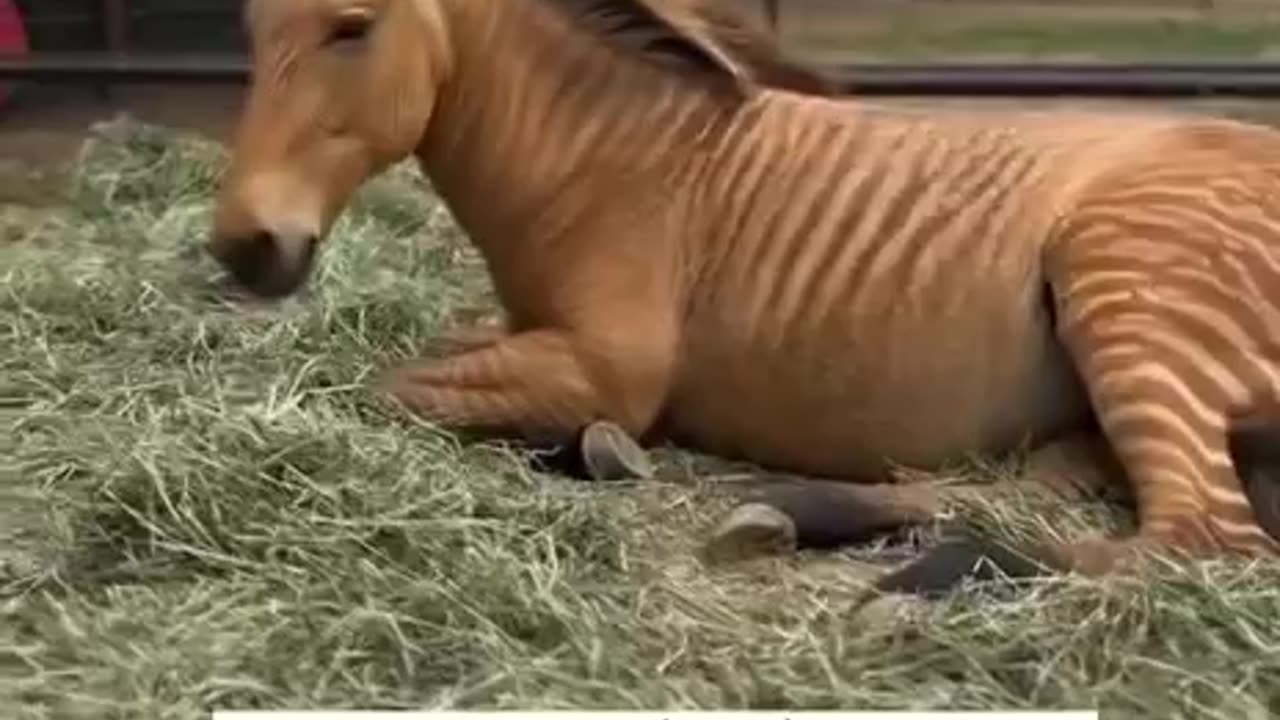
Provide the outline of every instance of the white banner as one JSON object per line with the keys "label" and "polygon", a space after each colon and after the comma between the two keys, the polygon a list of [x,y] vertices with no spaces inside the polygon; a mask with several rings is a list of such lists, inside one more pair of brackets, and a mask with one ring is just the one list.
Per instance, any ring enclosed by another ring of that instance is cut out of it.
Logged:
{"label": "white banner", "polygon": [[909,720],[1098,720],[1098,710],[1044,711],[936,711],[922,712],[900,711],[824,711],[802,712],[772,711],[723,711],[719,710],[666,712],[608,711],[575,710],[571,711],[511,711],[495,712],[483,711],[461,712],[454,711],[398,710],[297,711],[293,710],[215,710],[211,720],[597,720]]}

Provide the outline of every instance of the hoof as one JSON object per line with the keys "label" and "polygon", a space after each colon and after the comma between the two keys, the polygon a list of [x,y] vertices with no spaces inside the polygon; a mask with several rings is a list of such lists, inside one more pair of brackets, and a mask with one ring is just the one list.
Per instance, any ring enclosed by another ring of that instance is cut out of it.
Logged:
{"label": "hoof", "polygon": [[585,473],[590,479],[598,481],[630,479],[651,479],[655,474],[655,467],[645,451],[621,426],[608,421],[596,421],[585,428],[580,440],[580,452]]}
{"label": "hoof", "polygon": [[1047,568],[1015,551],[991,540],[961,539],[943,543],[927,550],[918,558],[880,578],[875,584],[876,589],[885,593],[898,593],[933,598],[941,596],[958,587],[967,580],[983,582],[994,580],[1001,576],[1017,579],[1045,576],[1050,572]]}
{"label": "hoof", "polygon": [[760,503],[747,503],[737,507],[720,524],[703,548],[704,559],[715,563],[749,559],[753,557],[788,554],[797,549],[797,532],[795,524],[789,516],[771,505]]}

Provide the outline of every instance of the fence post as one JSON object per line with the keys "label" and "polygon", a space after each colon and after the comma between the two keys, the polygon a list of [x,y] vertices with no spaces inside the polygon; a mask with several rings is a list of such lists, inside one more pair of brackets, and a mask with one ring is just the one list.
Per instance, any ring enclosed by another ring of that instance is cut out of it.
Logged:
{"label": "fence post", "polygon": [[[118,57],[127,52],[129,36],[129,12],[127,0],[100,0],[99,9],[104,43],[110,55]],[[109,82],[105,82],[97,88],[103,99],[110,100],[112,88]]]}
{"label": "fence post", "polygon": [[778,31],[779,11],[779,4],[780,0],[763,0],[764,4],[764,10],[768,24],[771,30],[776,33]]}

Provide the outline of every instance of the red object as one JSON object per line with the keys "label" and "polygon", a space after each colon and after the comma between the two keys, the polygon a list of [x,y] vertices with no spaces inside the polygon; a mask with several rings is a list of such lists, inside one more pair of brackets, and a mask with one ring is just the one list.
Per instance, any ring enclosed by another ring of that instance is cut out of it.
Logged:
{"label": "red object", "polygon": [[[0,0],[0,54],[24,56],[29,53],[29,42],[23,20],[14,0]],[[0,106],[8,99],[10,94],[10,87],[5,84],[0,84]]]}

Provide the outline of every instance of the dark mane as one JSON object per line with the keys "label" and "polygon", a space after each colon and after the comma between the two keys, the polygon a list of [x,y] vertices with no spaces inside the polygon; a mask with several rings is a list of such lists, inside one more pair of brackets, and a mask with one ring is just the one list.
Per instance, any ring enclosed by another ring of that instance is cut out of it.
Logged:
{"label": "dark mane", "polygon": [[779,45],[775,35],[747,18],[739,7],[733,7],[725,0],[696,0],[694,4],[699,14],[707,24],[714,39],[736,58],[750,68],[756,81],[762,85],[813,95],[835,95],[841,92],[834,80],[825,76],[815,68],[787,56]]}
{"label": "dark mane", "polygon": [[815,70],[785,56],[772,35],[751,21],[737,8],[729,7],[726,0],[538,0],[561,10],[575,24],[607,43],[644,61],[703,79],[744,97],[753,87],[770,87],[817,95],[832,95],[838,93],[835,84]]}

